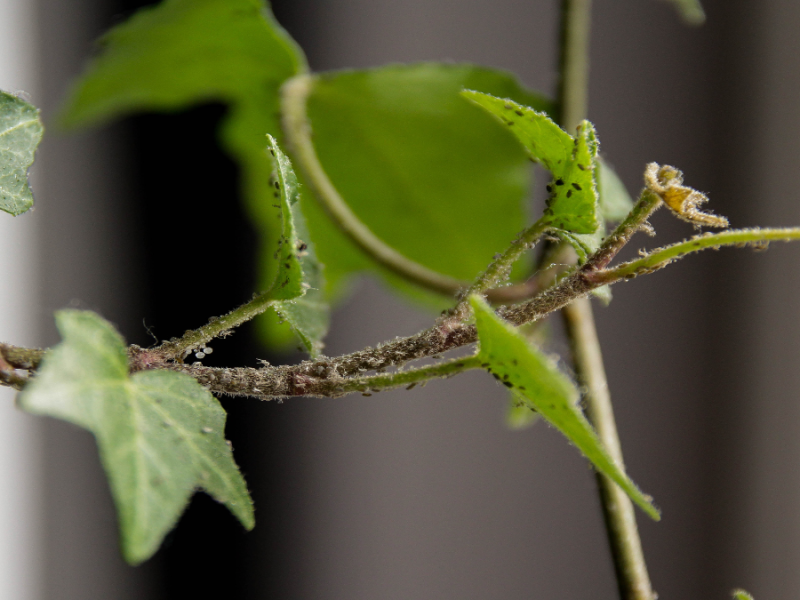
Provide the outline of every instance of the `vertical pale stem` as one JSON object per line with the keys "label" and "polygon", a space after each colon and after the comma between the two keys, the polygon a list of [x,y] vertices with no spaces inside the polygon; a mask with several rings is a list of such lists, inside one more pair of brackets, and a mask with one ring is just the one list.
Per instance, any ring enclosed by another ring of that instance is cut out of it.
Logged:
{"label": "vertical pale stem", "polygon": [[[590,299],[582,298],[565,307],[563,313],[567,334],[570,340],[576,373],[586,389],[587,413],[609,453],[619,464],[624,465]],[[620,593],[623,600],[653,600],[656,596],[652,589],[648,574],[631,501],[618,486],[602,474],[598,474],[599,490]],[[568,131],[573,131],[587,115],[591,0],[562,0],[561,44],[559,93],[560,107],[560,124]]]}
{"label": "vertical pale stem", "polygon": [[[624,467],[624,463],[599,343],[590,302],[587,297],[574,302],[563,309],[564,319],[572,348],[575,369],[586,390],[586,412],[611,457]],[[638,532],[633,505],[627,495],[610,479],[598,472],[597,477],[605,521],[621,596],[625,600],[652,600],[656,597],[651,585]]]}

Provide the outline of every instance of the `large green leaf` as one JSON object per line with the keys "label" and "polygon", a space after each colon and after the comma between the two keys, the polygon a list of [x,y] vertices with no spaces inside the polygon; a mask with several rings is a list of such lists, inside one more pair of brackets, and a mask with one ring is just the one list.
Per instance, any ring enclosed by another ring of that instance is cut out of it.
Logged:
{"label": "large green leaf", "polygon": [[[523,206],[529,178],[525,157],[506,132],[498,131],[481,112],[458,101],[457,93],[464,87],[479,87],[546,111],[549,103],[523,89],[509,74],[467,65],[427,64],[325,75],[317,83],[308,103],[322,164],[360,219],[398,250],[440,272],[470,280],[487,265],[494,253],[502,250],[525,223]],[[102,50],[74,91],[63,118],[68,125],[82,125],[138,111],[153,110],[169,111],[207,101],[223,101],[231,107],[222,131],[223,142],[242,167],[244,190],[252,215],[262,236],[260,288],[265,290],[274,279],[278,262],[274,258],[279,232],[269,190],[269,172],[263,162],[263,134],[270,133],[281,139],[278,121],[278,89],[282,81],[306,69],[301,53],[258,0],[167,0],[155,8],[144,10],[106,36]],[[353,272],[380,268],[340,234],[311,199],[303,199],[305,213],[322,262],[329,262],[327,278],[332,286]],[[410,294],[430,301],[428,295],[394,276],[384,273],[389,282]]]}
{"label": "large green leaf", "polygon": [[754,600],[752,595],[744,590],[738,589],[733,591],[733,596],[734,600]]}
{"label": "large green leaf", "polygon": [[[270,163],[264,160],[265,134],[280,135],[278,87],[288,78],[307,69],[302,52],[279,25],[262,0],[166,0],[159,5],[139,11],[129,20],[111,30],[102,40],[101,50],[73,90],[62,115],[62,121],[69,127],[83,126],[142,111],[173,111],[206,102],[224,102],[230,106],[221,131],[223,143],[242,168],[243,186],[250,214],[262,236],[260,253],[261,289],[267,289],[274,279],[278,263],[274,256],[281,233],[281,221],[272,196]],[[213,210],[225,209],[209,202],[209,218],[213,218]]]}
{"label": "large green leaf", "polygon": [[15,216],[26,212],[33,204],[33,198],[28,181],[28,170],[33,163],[35,151],[41,139],[43,132],[38,109],[16,96],[0,91],[0,209]]}
{"label": "large green leaf", "polygon": [[597,435],[578,407],[579,395],[578,389],[558,368],[554,361],[530,344],[512,327],[497,317],[484,300],[474,295],[470,300],[474,311],[480,346],[479,356],[484,366],[507,387],[517,392],[520,399],[525,398],[535,410],[570,440],[599,471],[613,480],[650,516],[656,520],[660,519],[660,514],[651,501],[629,478],[621,466],[609,456]]}
{"label": "large green leaf", "polygon": [[30,412],[63,419],[91,431],[95,436],[119,515],[122,550],[127,560],[133,564],[141,563],[155,553],[165,534],[174,526],[195,490],[203,489],[228,507],[248,530],[254,526],[252,502],[224,435],[226,414],[217,400],[190,376],[170,371],[141,371],[130,376],[125,344],[111,324],[92,312],[67,310],[56,313],[56,322],[64,340],[46,355],[36,377],[19,396],[19,404]]}
{"label": "large green leaf", "polygon": [[[494,254],[505,249],[527,220],[524,205],[530,176],[527,158],[511,135],[497,127],[483,112],[460,99],[459,92],[466,87],[478,87],[547,110],[550,103],[522,88],[510,74],[464,64],[425,63],[319,75],[307,103],[316,149],[327,174],[352,210],[377,235],[402,254],[434,270],[460,279],[471,280],[487,266]],[[334,285],[349,273],[369,269],[380,271],[375,263],[344,238],[315,206],[306,215],[322,261],[326,264],[329,283]],[[413,285],[389,276],[389,283],[408,293],[414,293]]]}
{"label": "large green leaf", "polygon": [[281,150],[273,137],[268,135],[270,153],[274,169],[273,184],[273,195],[281,212],[282,229],[275,257],[278,261],[277,272],[269,295],[276,301],[273,306],[278,314],[287,321],[312,356],[318,355],[322,345],[321,340],[327,332],[329,320],[329,307],[324,297],[324,281],[322,265],[317,261],[314,245],[310,239],[300,207],[298,182],[289,160]]}
{"label": "large green leaf", "polygon": [[548,188],[549,195],[545,212],[549,224],[553,227],[574,234],[594,234],[599,228],[598,209],[598,197],[594,172],[598,148],[598,143],[593,126],[587,120],[581,123],[574,138],[555,124],[548,116],[532,107],[519,104],[511,99],[465,89],[464,96],[493,115],[513,132],[533,160],[539,162],[552,173],[553,178]]}

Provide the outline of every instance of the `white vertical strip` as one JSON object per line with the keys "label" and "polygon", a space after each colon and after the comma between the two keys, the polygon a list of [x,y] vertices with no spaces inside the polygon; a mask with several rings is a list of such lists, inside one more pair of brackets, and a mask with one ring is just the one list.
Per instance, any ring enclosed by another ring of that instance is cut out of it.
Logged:
{"label": "white vertical strip", "polygon": [[[13,403],[14,393],[3,387],[0,391],[0,542],[0,599],[33,600],[41,597],[40,583],[41,578],[39,474],[39,430],[35,419],[16,410]],[[36,235],[37,221],[34,212],[15,218],[0,212],[0,340],[18,344],[31,345],[36,343],[37,271]],[[31,95],[35,104],[38,87],[34,17],[35,3],[30,0],[0,0],[0,89],[11,92],[24,91]]]}

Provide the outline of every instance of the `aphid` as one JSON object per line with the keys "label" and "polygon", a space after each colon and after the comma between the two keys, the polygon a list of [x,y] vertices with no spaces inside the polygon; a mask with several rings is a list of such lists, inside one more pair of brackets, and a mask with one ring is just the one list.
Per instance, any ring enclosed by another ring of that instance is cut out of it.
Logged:
{"label": "aphid", "polygon": [[558,186],[563,186],[565,183],[563,179],[559,178],[557,180],[556,178],[555,184]]}
{"label": "aphid", "polygon": [[572,182],[571,184],[574,189],[578,191],[580,191],[582,190],[581,186],[577,183],[576,182]]}
{"label": "aphid", "polygon": [[297,250],[299,251],[303,251],[307,249],[308,247],[307,243],[300,241],[297,246]]}
{"label": "aphid", "polygon": [[519,116],[524,116],[524,114],[523,112],[519,110],[515,110],[514,112]]}

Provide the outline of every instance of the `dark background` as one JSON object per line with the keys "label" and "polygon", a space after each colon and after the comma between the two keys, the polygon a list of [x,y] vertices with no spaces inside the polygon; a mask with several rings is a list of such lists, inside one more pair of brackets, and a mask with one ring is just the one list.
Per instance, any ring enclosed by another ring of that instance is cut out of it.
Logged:
{"label": "dark background", "polygon": [[[615,586],[591,472],[572,447],[546,425],[515,433],[503,427],[504,394],[488,377],[474,373],[412,392],[332,400],[297,399],[283,404],[227,399],[228,433],[256,500],[258,527],[247,535],[224,509],[200,493],[156,557],[137,570],[124,565],[117,552],[115,515],[90,435],[49,420],[41,428],[44,476],[43,599],[197,597],[311,599],[615,598]],[[800,587],[800,508],[797,285],[799,250],[777,245],[765,254],[728,250],[698,256],[645,280],[618,286],[611,307],[596,309],[628,470],[664,510],[661,524],[640,521],[653,583],[663,599],[726,598],[735,585],[772,600],[795,598]],[[144,324],[166,339],[242,302],[253,291],[253,232],[239,210],[236,168],[214,145],[214,132],[224,108],[206,105],[178,115],[140,116],[91,133],[47,138],[39,158],[38,213],[43,240],[41,320],[46,344],[56,342],[51,311],[70,304],[101,311],[134,343],[151,343]],[[798,224],[798,43],[799,5],[783,1],[706,0],[709,22],[698,30],[684,27],[665,1],[597,0],[594,12],[590,112],[608,156],[632,192],[640,188],[644,164],[654,160],[683,168],[691,185],[711,193],[713,211],[729,216],[734,226]],[[314,70],[426,59],[468,60],[513,70],[530,86],[552,93],[555,86],[557,2],[505,0],[284,0],[273,3],[276,16],[302,45]],[[37,0],[43,91],[35,100],[50,119],[91,50],[91,40],[142,3],[89,0]],[[327,352],[336,354],[423,328],[432,318],[391,298],[376,282],[363,282],[355,298],[337,310]],[[273,360],[246,329],[214,347],[217,364],[255,364],[255,357]],[[661,242],[693,233],[665,213],[653,219]],[[220,269],[235,272],[234,285],[214,285],[205,274]]]}

